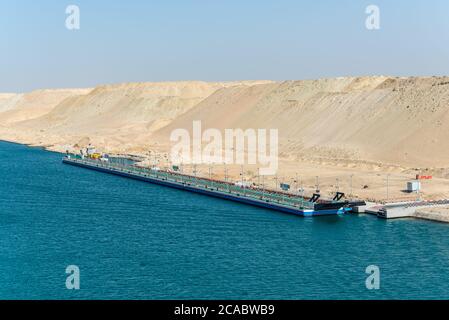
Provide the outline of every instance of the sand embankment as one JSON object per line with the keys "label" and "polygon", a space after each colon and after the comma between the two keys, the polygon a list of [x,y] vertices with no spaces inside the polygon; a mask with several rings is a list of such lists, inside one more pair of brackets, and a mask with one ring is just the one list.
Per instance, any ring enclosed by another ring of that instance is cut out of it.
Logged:
{"label": "sand embankment", "polygon": [[91,90],[89,89],[54,89],[50,90],[39,90],[24,94],[9,94],[3,98],[0,94],[0,124],[4,125],[14,124],[20,122],[37,118],[43,116],[52,111],[54,107],[55,107],[66,99],[73,96],[85,94]]}
{"label": "sand embankment", "polygon": [[278,128],[281,142],[281,153],[287,157],[298,158],[303,157],[323,161],[337,159],[364,160],[401,166],[440,167],[448,165],[449,153],[449,78],[428,78],[394,79],[382,77],[372,78],[349,78],[308,81],[293,81],[244,87],[237,87],[219,90],[155,134],[161,139],[169,137],[169,132],[176,128],[192,128],[192,120],[202,120],[203,126],[221,129],[228,128]]}
{"label": "sand embankment", "polygon": [[[41,102],[27,112],[22,107],[18,106],[7,112],[0,113],[0,123],[3,127],[2,135],[11,140],[38,145],[43,145],[57,151],[67,150],[76,145],[84,146],[88,143],[94,143],[99,147],[110,152],[135,152],[144,151],[151,141],[149,137],[152,132],[166,125],[182,114],[219,89],[237,85],[248,85],[259,82],[212,83],[198,82],[175,82],[171,83],[135,83],[100,86],[87,92],[75,93],[65,96],[56,104]],[[24,95],[27,100],[34,93]],[[43,104],[47,106],[46,110],[42,109]]]}
{"label": "sand embankment", "polygon": [[[170,148],[169,137],[172,130],[180,128],[191,130],[193,120],[201,120],[203,127],[223,130],[227,128],[275,128],[279,130],[280,178],[289,183],[298,173],[305,188],[313,188],[316,174],[321,177],[320,183],[322,190],[334,191],[338,188],[348,190],[352,174],[354,191],[359,197],[385,198],[385,174],[390,173],[390,197],[402,198],[406,181],[418,173],[435,176],[433,180],[423,183],[423,194],[429,198],[449,197],[449,77],[407,78],[381,77],[345,78],[278,82],[264,81],[213,83],[200,82],[134,83],[100,86],[91,90],[43,90],[31,93],[0,95],[0,139],[42,146],[58,151],[77,149],[91,143],[108,152],[146,154],[150,150],[164,153],[163,162]],[[255,179],[255,168],[248,167],[245,176]],[[238,176],[238,168],[231,169],[231,174]],[[222,175],[218,167],[214,174]]]}

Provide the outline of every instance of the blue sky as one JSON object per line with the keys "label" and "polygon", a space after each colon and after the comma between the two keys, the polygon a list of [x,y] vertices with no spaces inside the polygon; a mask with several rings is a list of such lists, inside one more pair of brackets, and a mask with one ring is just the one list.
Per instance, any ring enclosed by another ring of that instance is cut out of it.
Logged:
{"label": "blue sky", "polygon": [[[158,1],[80,0],[39,0],[0,0],[0,92],[22,92],[42,88],[75,87],[88,87],[100,84],[135,81],[157,81],[192,80],[218,81],[260,79],[285,80],[357,75],[449,75],[449,0],[338,0],[318,0],[312,1],[290,0],[162,0]],[[81,12],[81,28],[75,32],[65,29],[66,7],[72,4],[78,5]],[[366,6],[374,4],[380,8],[380,30],[370,31],[365,28]]]}

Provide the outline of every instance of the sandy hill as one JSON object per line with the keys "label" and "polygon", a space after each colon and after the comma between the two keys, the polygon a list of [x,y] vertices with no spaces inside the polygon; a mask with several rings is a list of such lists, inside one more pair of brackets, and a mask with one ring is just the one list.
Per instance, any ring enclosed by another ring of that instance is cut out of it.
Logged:
{"label": "sandy hill", "polygon": [[61,102],[70,97],[85,94],[92,89],[53,89],[51,90],[37,90],[29,93],[21,94],[14,94],[0,95],[0,124],[7,125],[5,124],[10,124],[40,117],[48,113]]}
{"label": "sandy hill", "polygon": [[449,166],[449,78],[399,78],[371,77],[369,78],[345,78],[302,81],[291,81],[242,87],[222,88],[165,127],[156,132],[154,136],[162,141],[168,137],[170,132],[177,128],[191,129],[193,120],[202,120],[202,126],[221,129],[230,128],[278,128],[282,155],[286,157],[305,157],[336,158],[379,161],[410,166]]}
{"label": "sandy hill", "polygon": [[[8,126],[8,131],[14,135],[13,140],[24,141],[33,144],[53,145],[54,149],[68,148],[73,145],[81,146],[91,142],[106,149],[118,152],[122,149],[140,149],[140,145],[148,145],[151,141],[149,137],[152,132],[166,125],[215,92],[220,89],[240,86],[244,87],[267,82],[259,81],[211,83],[191,81],[189,82],[143,83],[132,83],[100,86],[95,89],[66,96],[58,95],[59,100],[55,104],[53,92],[49,92],[43,97],[40,91],[41,100],[36,101],[34,108],[26,108],[18,104],[12,109],[6,112],[0,113],[0,123]],[[37,94],[32,93],[26,96],[27,100],[34,99]]]}
{"label": "sandy hill", "polygon": [[3,137],[34,144],[53,145],[56,149],[73,145],[79,142],[93,141],[103,147],[121,151],[139,151],[154,143],[167,146],[171,131],[178,128],[191,129],[193,120],[202,120],[203,126],[221,129],[230,128],[279,128],[281,156],[293,159],[307,158],[364,160],[412,166],[448,167],[449,149],[449,78],[441,77],[419,78],[364,77],[354,78],[341,78],[299,81],[271,82],[267,81],[212,83],[200,82],[134,83],[100,86],[94,89],[40,90],[25,94],[0,94],[0,123]]}
{"label": "sandy hill", "polygon": [[3,112],[10,109],[14,107],[15,101],[14,103],[15,99],[13,99],[19,95],[12,93],[0,93],[0,112]]}
{"label": "sandy hill", "polygon": [[[131,83],[101,86],[91,89],[41,90],[23,94],[0,94],[0,139],[43,146],[56,151],[75,150],[90,143],[107,152],[147,154],[148,150],[165,153],[170,150],[169,136],[172,131],[179,128],[191,129],[193,120],[201,120],[204,128],[255,128],[275,128],[279,130],[281,163],[279,175],[291,178],[299,171],[306,186],[312,190],[316,174],[321,176],[323,189],[336,190],[335,178],[340,178],[340,186],[350,175],[355,174],[354,186],[359,195],[378,199],[384,197],[385,173],[392,173],[391,182],[400,197],[406,181],[421,171],[436,177],[425,189],[426,196],[436,198],[449,197],[449,77],[407,78],[381,77],[346,77],[344,78],[278,82],[264,81],[252,81],[213,83],[195,81],[156,83]],[[239,176],[238,168],[229,174]]]}

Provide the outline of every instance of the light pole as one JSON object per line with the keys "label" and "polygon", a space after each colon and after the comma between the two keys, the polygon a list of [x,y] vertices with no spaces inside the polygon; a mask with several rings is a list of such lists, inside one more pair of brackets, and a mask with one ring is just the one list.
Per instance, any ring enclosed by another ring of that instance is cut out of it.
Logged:
{"label": "light pole", "polygon": [[198,165],[194,164],[193,169],[194,177],[194,181],[196,187],[197,185],[197,166]]}
{"label": "light pole", "polygon": [[264,199],[265,187],[265,186],[264,179],[265,181],[264,177],[265,177],[263,174],[262,179],[262,200]]}
{"label": "light pole", "polygon": [[183,179],[183,167],[181,162],[181,167],[180,168],[181,174],[179,175],[181,184],[184,184]]}
{"label": "light pole", "polygon": [[298,181],[298,175],[296,172],[295,184],[295,188],[298,193],[299,196]]}
{"label": "light pole", "polygon": [[[282,202],[286,203],[285,202],[285,192],[283,188],[281,188],[282,196]],[[285,183],[284,177],[281,177],[282,184],[286,184]],[[284,187],[285,189],[285,186]]]}
{"label": "light pole", "polygon": [[350,177],[350,198],[352,201],[353,197],[353,174],[351,174]]}
{"label": "light pole", "polygon": [[239,187],[243,188],[243,166],[241,166],[240,174],[241,180],[240,178],[241,186]]}
{"label": "light pole", "polygon": [[386,201],[388,204],[389,200],[389,178],[390,174],[387,174],[386,185],[386,190],[387,194]]}
{"label": "light pole", "polygon": [[417,196],[417,201],[418,201],[422,200],[420,198],[420,192],[421,184],[418,179],[418,183]]}

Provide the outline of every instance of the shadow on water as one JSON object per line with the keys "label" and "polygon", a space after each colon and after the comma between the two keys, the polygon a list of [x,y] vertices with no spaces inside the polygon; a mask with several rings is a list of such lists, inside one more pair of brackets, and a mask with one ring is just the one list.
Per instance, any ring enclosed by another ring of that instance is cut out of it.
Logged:
{"label": "shadow on water", "polygon": [[325,225],[333,225],[342,223],[346,217],[345,215],[331,215],[329,216],[323,216],[314,218],[310,218],[318,221],[315,222]]}

